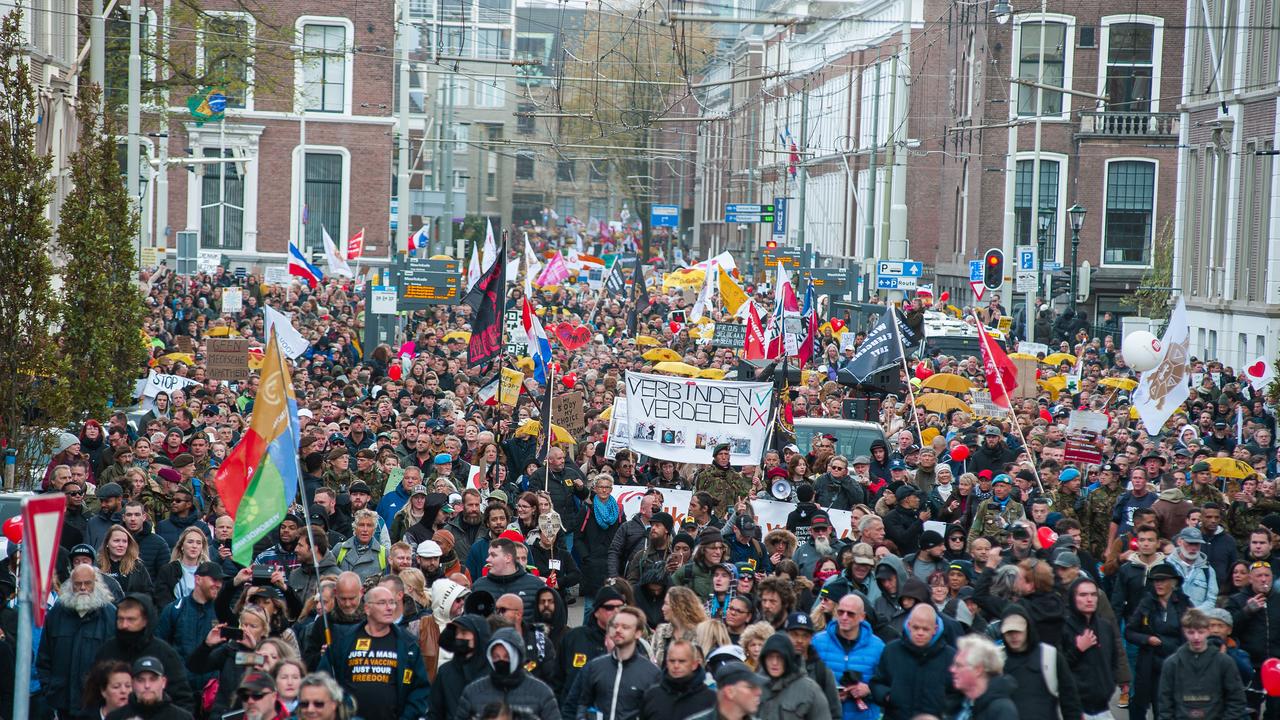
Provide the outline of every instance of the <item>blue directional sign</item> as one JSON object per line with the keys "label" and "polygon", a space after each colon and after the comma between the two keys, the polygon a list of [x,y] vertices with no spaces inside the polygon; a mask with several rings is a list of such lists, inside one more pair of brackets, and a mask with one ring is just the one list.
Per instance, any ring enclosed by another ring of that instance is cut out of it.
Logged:
{"label": "blue directional sign", "polygon": [[678,227],[679,219],[679,207],[676,205],[653,205],[651,208],[650,223],[651,227],[669,227],[673,228]]}
{"label": "blue directional sign", "polygon": [[773,215],[775,209],[774,205],[750,204],[739,204],[727,204],[725,207],[726,216],[732,214],[764,214]]}
{"label": "blue directional sign", "polygon": [[877,276],[877,289],[882,290],[896,290],[900,288],[899,284],[900,278],[895,276]]}
{"label": "blue directional sign", "polygon": [[772,230],[772,237],[774,240],[781,241],[785,239],[787,232],[787,198],[775,198],[774,202],[774,206],[776,210]]}
{"label": "blue directional sign", "polygon": [[970,282],[982,282],[983,278],[983,266],[981,260],[971,260],[969,263],[969,278]]}
{"label": "blue directional sign", "polygon": [[1023,271],[1036,271],[1037,251],[1034,246],[1019,246],[1017,255],[1018,263],[1018,270]]}
{"label": "blue directional sign", "polygon": [[726,223],[774,223],[774,216],[771,214],[754,214],[732,213],[726,213],[725,220]]}
{"label": "blue directional sign", "polygon": [[922,277],[923,273],[923,262],[905,261],[882,260],[877,262],[877,276],[886,276],[911,277],[915,278]]}

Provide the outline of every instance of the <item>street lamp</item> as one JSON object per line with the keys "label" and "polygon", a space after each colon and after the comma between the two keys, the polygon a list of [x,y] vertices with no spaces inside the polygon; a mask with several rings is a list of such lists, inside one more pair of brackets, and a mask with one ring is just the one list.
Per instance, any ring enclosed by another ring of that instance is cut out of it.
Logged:
{"label": "street lamp", "polygon": [[998,24],[1007,24],[1012,14],[1012,9],[1010,3],[1006,0],[997,0],[990,12]]}
{"label": "street lamp", "polygon": [[1076,303],[1077,277],[1078,270],[1077,259],[1079,240],[1079,233],[1083,225],[1086,212],[1085,208],[1077,203],[1067,210],[1072,231],[1071,256],[1071,277],[1069,304],[1073,309]]}
{"label": "street lamp", "polygon": [[1047,249],[1047,234],[1053,219],[1054,211],[1047,208],[1040,208],[1038,218],[1038,225],[1039,231],[1037,243],[1038,254],[1037,281],[1036,285],[1037,291],[1041,298],[1049,297],[1043,288],[1044,274],[1044,265]]}

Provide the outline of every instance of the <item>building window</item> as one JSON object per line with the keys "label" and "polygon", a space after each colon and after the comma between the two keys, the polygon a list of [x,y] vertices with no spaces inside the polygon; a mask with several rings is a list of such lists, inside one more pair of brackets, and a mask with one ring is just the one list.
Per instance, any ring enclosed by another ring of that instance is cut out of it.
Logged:
{"label": "building window", "polygon": [[[1035,245],[1039,238],[1039,226],[1038,213],[1034,218],[1032,211],[1032,191],[1034,175],[1034,160],[1018,160],[1017,165],[1015,191],[1015,245]],[[1039,205],[1041,209],[1050,210],[1052,215],[1046,235],[1045,261],[1056,261],[1059,187],[1059,175],[1060,165],[1058,161],[1041,159]]]}
{"label": "building window", "polygon": [[347,29],[341,25],[311,23],[303,26],[303,47],[301,56],[302,76],[302,99],[304,109],[311,111],[340,113],[346,111],[347,73]]}
{"label": "building window", "polygon": [[603,222],[608,221],[608,200],[605,198],[591,198],[589,202],[588,219]]}
{"label": "building window", "polygon": [[1106,94],[1108,98],[1108,111],[1150,112],[1152,105],[1155,27],[1145,23],[1117,23],[1109,26],[1106,78]]}
{"label": "building window", "polygon": [[505,81],[498,79],[476,79],[474,83],[474,107],[479,108],[502,108],[505,103]]}
{"label": "building window", "polygon": [[463,26],[439,26],[437,31],[438,37],[438,47],[440,54],[448,56],[463,57],[469,57],[472,49],[470,28]]}
{"label": "building window", "polygon": [[226,96],[228,107],[244,109],[252,90],[252,60],[254,27],[250,17],[238,15],[214,15],[204,19],[204,28],[200,38],[201,65],[208,85],[222,89]]}
{"label": "building window", "polygon": [[455,153],[465,153],[468,148],[470,126],[465,124],[453,124],[451,134],[453,141],[453,149]]}
{"label": "building window", "polygon": [[1156,163],[1143,161],[1116,161],[1108,164],[1106,195],[1106,214],[1104,222],[1104,244],[1103,263],[1109,265],[1149,265],[1152,239]]}
{"label": "building window", "polygon": [[525,151],[520,151],[516,156],[516,165],[515,170],[516,178],[520,180],[530,180],[534,179],[535,169],[535,159],[533,153]]}
{"label": "building window", "polygon": [[478,58],[493,59],[507,59],[511,57],[511,38],[509,30],[480,28],[476,33],[476,54]]}
{"label": "building window", "polygon": [[573,182],[575,173],[574,160],[559,160],[557,163],[556,172],[557,180],[563,182]]}
{"label": "building window", "polygon": [[589,168],[589,180],[593,183],[602,183],[607,181],[608,160],[592,160],[588,162]]}
{"label": "building window", "polygon": [[517,107],[517,133],[522,134],[531,134],[535,132],[535,118],[531,115],[536,109],[533,104],[523,103]]}
{"label": "building window", "polygon": [[[121,3],[116,5],[105,23],[105,39],[104,98],[107,106],[122,106],[127,102],[128,88],[128,60],[130,48],[130,4]],[[148,100],[146,90],[155,77],[155,64],[151,57],[156,50],[153,36],[154,24],[154,14],[144,6],[141,15],[141,26],[142,72],[144,92],[144,102]],[[37,19],[43,18],[45,13],[37,11],[30,14]]]}
{"label": "building window", "polygon": [[558,197],[555,204],[555,209],[560,218],[564,220],[574,215],[575,203],[574,198],[570,197]]}
{"label": "building window", "polygon": [[[1020,41],[1018,67],[1018,78],[1035,82],[1040,75],[1037,67],[1042,40],[1044,44],[1044,55],[1043,84],[1058,87],[1064,87],[1066,60],[1066,24],[1059,22],[1022,22],[1020,26]],[[1037,114],[1037,88],[1018,84],[1018,115],[1023,116],[1033,116]],[[1063,108],[1063,94],[1059,92],[1045,91],[1043,95],[1043,107],[1041,112],[1045,115],[1060,115]]]}
{"label": "building window", "polygon": [[327,229],[331,237],[342,238],[344,225],[342,215],[344,160],[342,154],[309,152],[305,155],[305,198],[304,202],[305,246],[309,252],[323,252],[321,228]]}
{"label": "building window", "polygon": [[[244,179],[239,170],[238,164],[233,162],[201,164],[201,248],[241,251],[243,243],[244,211]],[[216,148],[205,148],[202,153],[205,158],[218,158],[220,150]],[[227,158],[235,157],[233,151],[228,148],[221,157]]]}
{"label": "building window", "polygon": [[465,191],[467,188],[467,177],[464,170],[453,170],[453,190],[458,191]]}

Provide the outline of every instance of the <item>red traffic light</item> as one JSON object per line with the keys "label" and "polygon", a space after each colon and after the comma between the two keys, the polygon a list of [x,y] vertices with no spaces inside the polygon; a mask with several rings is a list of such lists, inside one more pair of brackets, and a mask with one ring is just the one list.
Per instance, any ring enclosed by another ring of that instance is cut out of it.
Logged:
{"label": "red traffic light", "polygon": [[987,264],[993,266],[999,265],[1002,259],[994,255],[989,255],[987,258]]}
{"label": "red traffic light", "polygon": [[777,242],[773,240],[766,241],[766,249],[777,249]]}

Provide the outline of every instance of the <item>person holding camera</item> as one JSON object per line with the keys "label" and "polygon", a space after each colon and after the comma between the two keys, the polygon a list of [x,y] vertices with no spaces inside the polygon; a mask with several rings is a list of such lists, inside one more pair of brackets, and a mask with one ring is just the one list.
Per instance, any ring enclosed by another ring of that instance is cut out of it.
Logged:
{"label": "person holding camera", "polygon": [[218,689],[211,703],[204,709],[209,711],[212,717],[217,717],[229,710],[235,700],[235,691],[246,672],[260,665],[257,649],[260,641],[268,635],[269,621],[265,612],[255,605],[248,605],[241,610],[238,619],[238,626],[232,627],[225,623],[220,623],[211,628],[203,643],[194,650],[186,661],[188,670],[194,674],[217,673]]}

